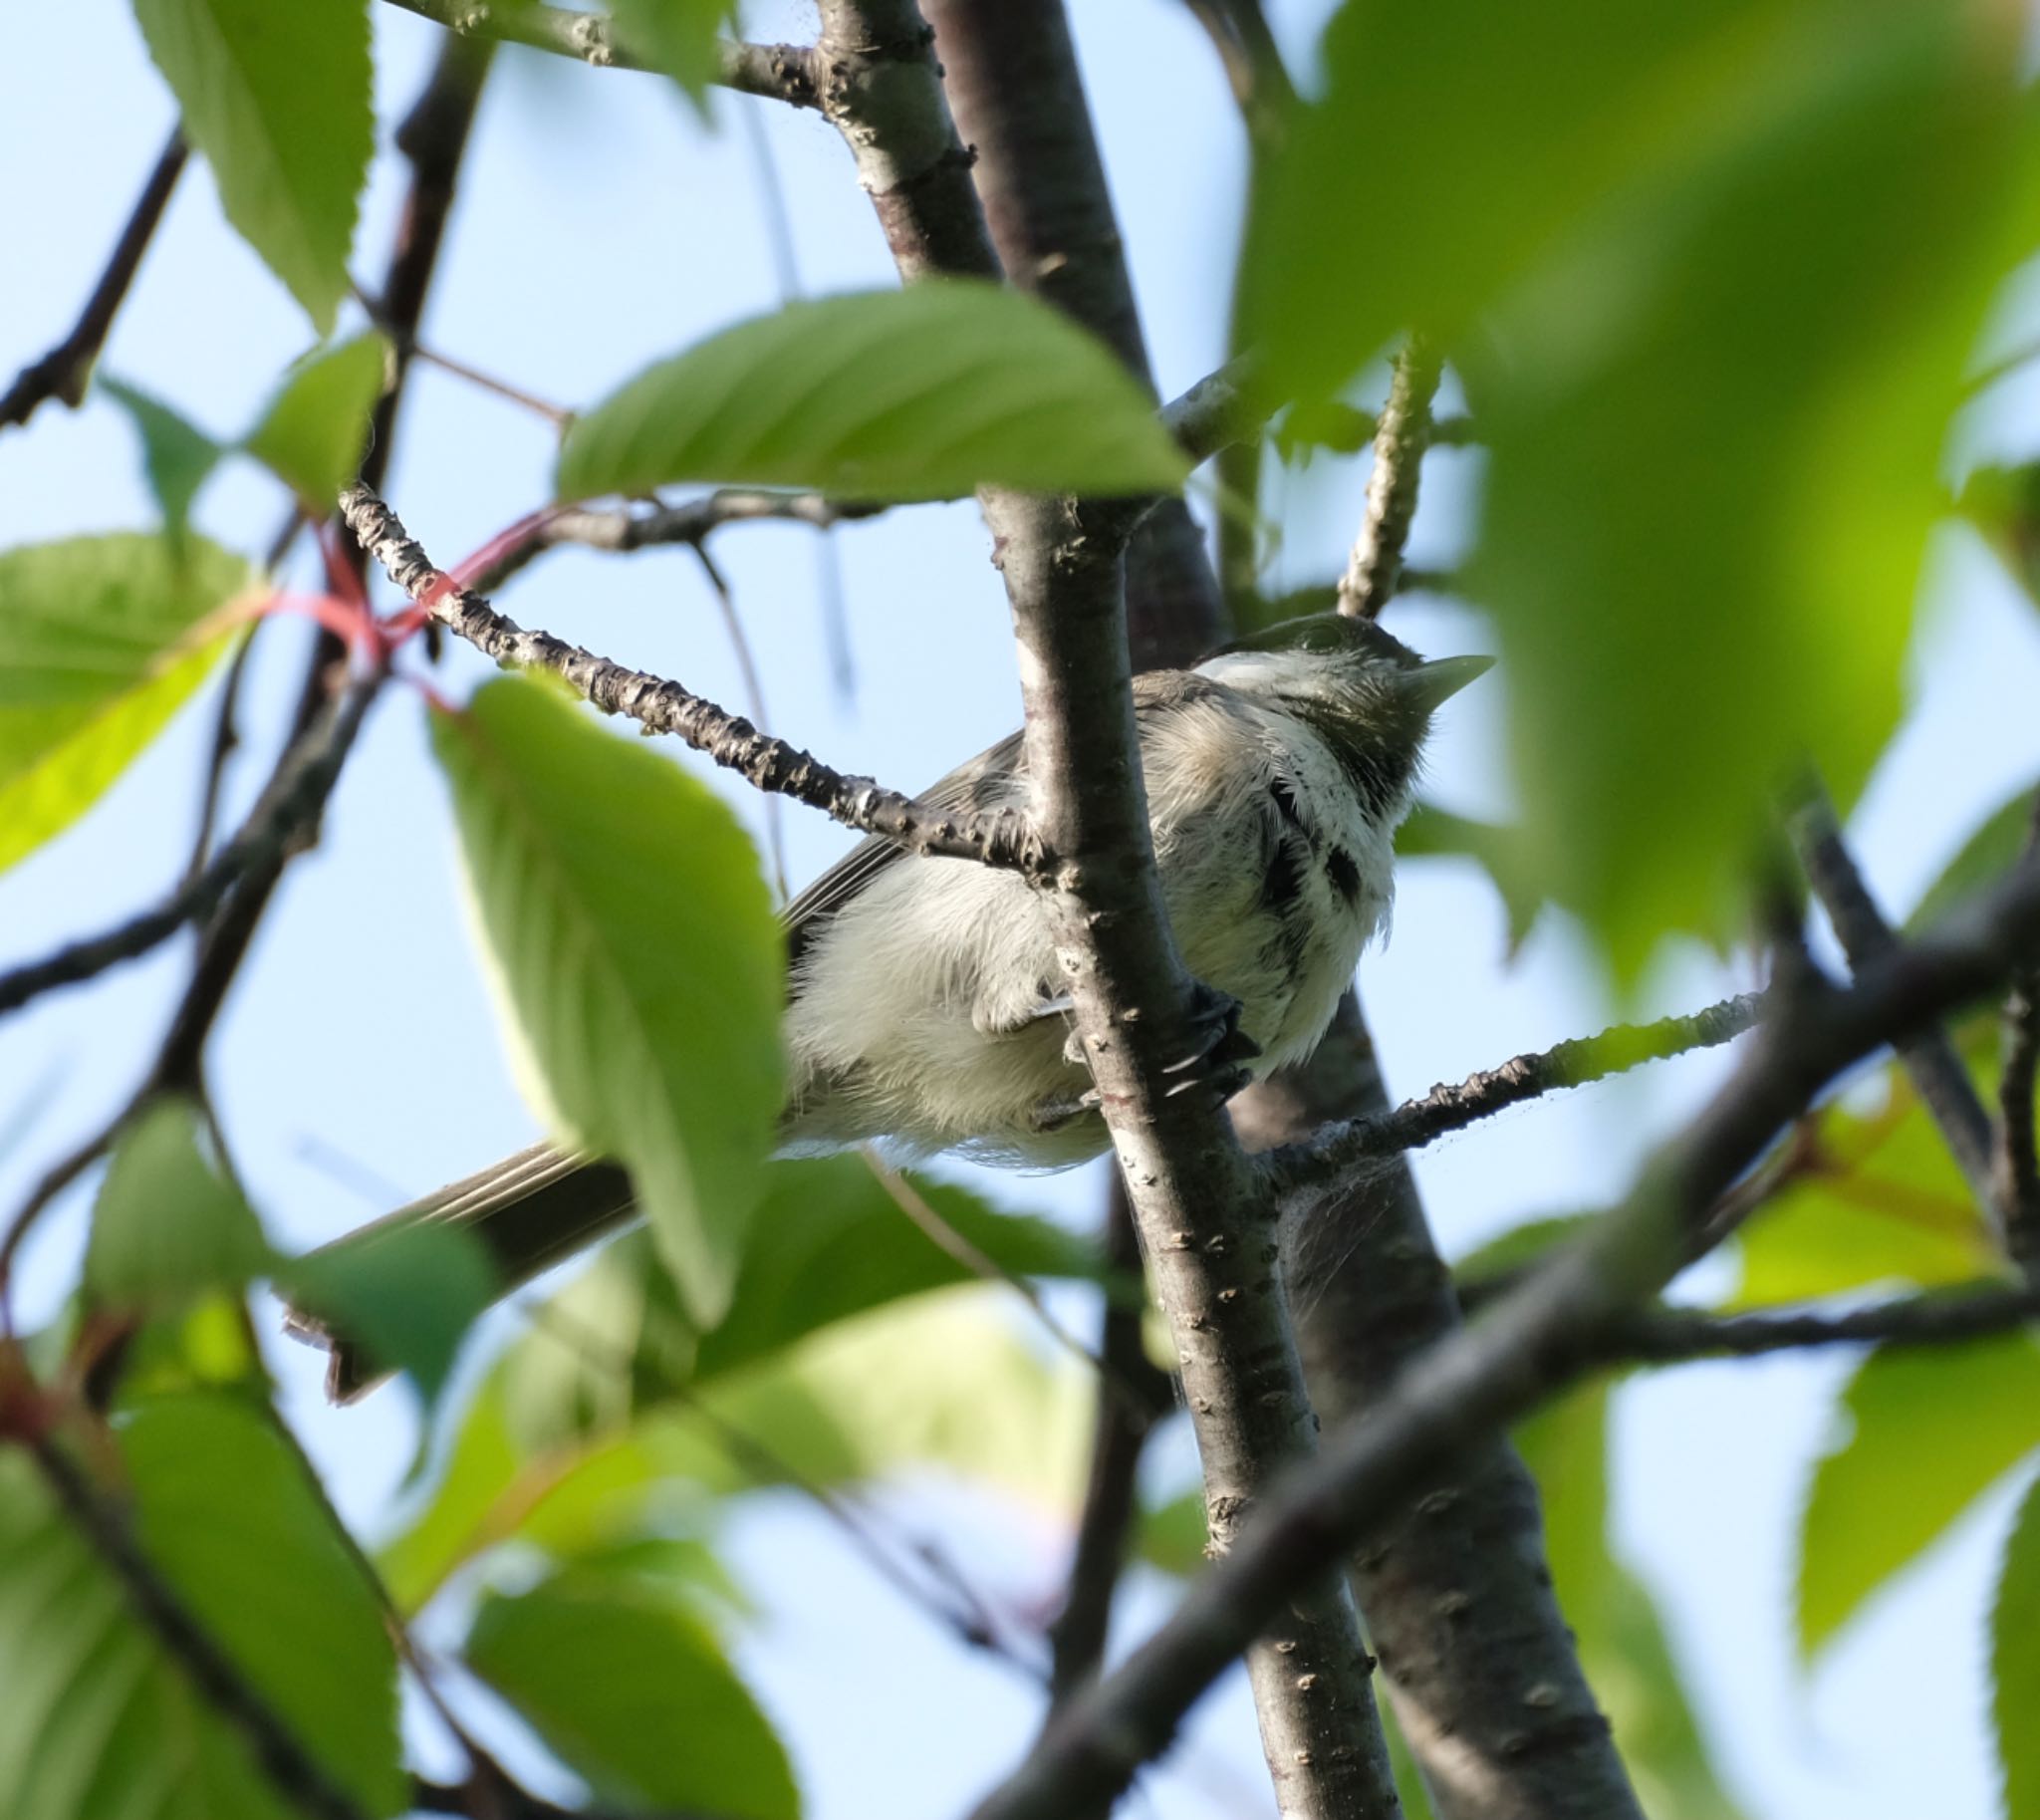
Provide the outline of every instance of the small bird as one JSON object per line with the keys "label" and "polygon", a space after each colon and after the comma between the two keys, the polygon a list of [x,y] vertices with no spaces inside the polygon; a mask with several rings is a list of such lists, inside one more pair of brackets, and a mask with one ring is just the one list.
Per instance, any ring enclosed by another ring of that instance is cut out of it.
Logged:
{"label": "small bird", "polygon": [[[1284,622],[1221,649],[1192,669],[1148,671],[1133,680],[1137,723],[1158,877],[1175,940],[1198,989],[1193,1014],[1204,1048],[1195,1074],[1224,1095],[1313,1051],[1393,900],[1393,833],[1408,811],[1434,709],[1491,665],[1482,655],[1425,660],[1370,621],[1328,613]],[[916,858],[884,837],[870,837],[826,872],[783,912],[790,958],[784,1033],[790,1090],[781,1120],[781,1152],[799,1155],[881,1140],[909,1157],[951,1151],[1013,1169],[1061,1169],[1103,1153],[1109,1138],[1073,1035],[1047,903],[1021,876],[963,860]],[[428,1220],[459,1222],[486,1242],[508,1291],[635,1216],[630,1179],[619,1166],[541,1144],[387,1216],[365,1233]],[[921,800],[948,812],[1026,808],[1030,782],[1018,733],[945,776]],[[291,1331],[334,1350],[329,1389],[342,1400],[374,1383],[376,1368],[309,1314],[293,1312]]]}

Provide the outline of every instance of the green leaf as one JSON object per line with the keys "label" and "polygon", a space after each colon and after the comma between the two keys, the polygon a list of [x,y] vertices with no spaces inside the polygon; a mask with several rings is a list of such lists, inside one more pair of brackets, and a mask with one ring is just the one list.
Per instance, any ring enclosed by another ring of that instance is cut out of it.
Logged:
{"label": "green leaf", "polygon": [[1906,921],[1907,932],[1915,934],[1933,926],[1956,905],[2008,875],[2024,853],[2034,827],[2035,785],[2029,784],[2017,791],[1976,829],[1927,890]]}
{"label": "green leaf", "polygon": [[711,1634],[683,1609],[629,1581],[580,1571],[556,1575],[522,1595],[487,1597],[477,1614],[464,1651],[466,1665],[514,1706],[554,1751],[604,1799],[634,1808],[706,1812],[736,1820],[797,1820],[800,1802],[784,1747]]}
{"label": "green leaf", "polygon": [[180,1096],[153,1100],[121,1135],[95,1206],[85,1269],[85,1286],[99,1302],[121,1305],[178,1308],[212,1290],[236,1290],[268,1268],[272,1254],[253,1210],[201,1153],[197,1106]]}
{"label": "green leaf", "polygon": [[[1526,827],[1544,884],[1590,920],[1630,978],[1668,929],[1733,929],[1751,860],[1781,783],[1809,755],[1844,797],[1854,794],[1894,726],[1924,543],[1943,506],[1938,459],[1993,281],[2016,146],[2015,47],[1982,8],[1916,0],[1840,7],[1823,0],[1770,0],[1737,59],[1715,70],[1716,117],[1682,120],[1694,163],[1655,194],[1645,185],[1513,293],[1465,378],[1491,453],[1485,518],[1468,585],[1503,630]],[[1659,17],[1637,13],[1634,33],[1659,33]]]}
{"label": "green leaf", "polygon": [[[1885,1105],[1870,1111],[1832,1102],[1817,1113],[1813,1130],[1811,1168],[1789,1183],[1737,1236],[1741,1279],[1733,1302],[1740,1307],[1809,1301],[1879,1285],[1947,1286],[1993,1275],[2004,1268],[1998,1243],[1951,1159],[1937,1128],[1897,1065],[1887,1066]],[[1995,1041],[1987,1017],[1965,1027],[1964,1051]],[[1995,1067],[1992,1061],[1979,1069],[1986,1092]]]}
{"label": "green leaf", "polygon": [[2031,1720],[2040,1702],[2040,1478],[2028,1487],[2005,1543],[1990,1620],[1992,1716],[1996,1749],[2003,1776],[2002,1812],[2005,1820],[2040,1820],[2040,1737]]}
{"label": "green leaf", "polygon": [[639,743],[616,738],[547,686],[526,678],[502,678],[480,689],[465,712],[434,714],[433,746],[452,791],[467,884],[486,939],[497,991],[527,1078],[564,1138],[626,1164],[689,1314],[705,1325],[725,1310],[780,1110],[783,944],[752,845],[729,809],[709,788]]}
{"label": "green leaf", "polygon": [[295,1304],[358,1339],[368,1357],[381,1366],[408,1373],[427,1407],[439,1397],[466,1332],[500,1292],[500,1282],[486,1247],[471,1231],[429,1224],[367,1230],[355,1239],[294,1260],[276,1274]]}
{"label": "green leaf", "polygon": [[18,548],[0,554],[0,871],[78,820],[154,737],[198,685],[225,646],[227,634],[209,632],[204,622],[251,584],[247,566],[206,540],[121,533]]}
{"label": "green leaf", "polygon": [[705,119],[707,90],[720,71],[720,30],[735,19],[735,0],[609,0],[610,10],[626,43],[643,63],[672,77],[683,88]]}
{"label": "green leaf", "polygon": [[[394,1815],[406,1806],[408,1786],[398,1764],[394,1660],[372,1593],[293,1454],[263,1416],[238,1399],[216,1394],[164,1399],[138,1412],[120,1435],[137,1541],[166,1583],[314,1758],[369,1816]],[[0,1812],[43,1820],[296,1820],[298,1805],[274,1793],[239,1729],[223,1721],[132,1614],[125,1593],[51,1497],[24,1453],[0,1453]]]}
{"label": "green leaf", "polygon": [[317,351],[297,364],[242,446],[247,453],[267,466],[290,486],[300,501],[323,516],[359,466],[376,404],[387,383],[390,350],[382,335],[371,332],[326,350]]}
{"label": "green leaf", "polygon": [[224,453],[219,443],[169,406],[120,380],[109,377],[99,379],[97,388],[122,406],[131,419],[141,441],[145,477],[163,515],[165,532],[174,538],[183,534],[194,499]]}
{"label": "green leaf", "polygon": [[960,497],[985,484],[1038,492],[1122,495],[1173,491],[1189,469],[1141,389],[1109,350],[1054,309],[1022,293],[967,280],[930,280],[899,290],[800,302],[732,328],[645,372],[574,424],[562,448],[556,490],[566,500],[613,492],[639,494],[683,480],[809,487],[858,498],[915,500]]}
{"label": "green leaf", "polygon": [[153,59],[181,108],[183,131],[210,162],[226,216],[305,309],[321,335],[329,333],[349,282],[347,264],[358,204],[373,151],[372,78],[367,0],[298,0],[284,9],[267,0],[133,0],[135,14]]}
{"label": "green leaf", "polygon": [[1874,1592],[1931,1544],[1977,1497],[2040,1444],[2040,1350],[2021,1334],[1946,1349],[1879,1350],[1864,1362],[1841,1397],[1845,1435],[1817,1464],[1801,1524],[1797,1622],[1800,1648],[1809,1657],[1826,1645]]}

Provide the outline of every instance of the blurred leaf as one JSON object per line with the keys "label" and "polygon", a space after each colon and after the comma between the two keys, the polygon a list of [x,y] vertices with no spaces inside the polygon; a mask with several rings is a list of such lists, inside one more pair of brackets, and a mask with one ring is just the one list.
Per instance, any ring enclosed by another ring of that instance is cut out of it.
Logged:
{"label": "blurred leaf", "polygon": [[292,1302],[355,1337],[378,1365],[408,1373],[428,1408],[438,1398],[468,1329],[499,1293],[499,1278],[486,1247],[473,1232],[448,1225],[427,1224],[366,1230],[356,1238],[292,1260],[276,1273],[279,1289],[287,1289]]}
{"label": "blurred leaf", "polygon": [[1957,904],[2002,879],[2020,861],[2034,826],[2036,785],[2029,784],[2021,788],[1974,831],[1926,892],[1906,921],[1907,932],[1915,934],[1933,926]]}
{"label": "blurred leaf", "polygon": [[1546,1552],[1559,1601],[1578,1643],[1582,1667],[1603,1705],[1644,1810],[1666,1820],[1741,1820],[1740,1811],[1721,1786],[1650,1592],[1611,1549],[1608,1533],[1608,1385],[1600,1384],[1562,1399],[1517,1428],[1512,1437],[1538,1482],[1544,1506]]}
{"label": "blurred leaf", "polygon": [[[1391,0],[1349,0],[1333,14],[1322,44],[1324,95],[1292,118],[1255,199],[1239,275],[1245,340],[1264,349],[1274,392],[1317,400],[1337,390],[1397,331],[1416,322],[1449,342],[1514,279],[1622,190],[1656,179],[1682,161],[1710,120],[1735,110],[1737,78],[1791,10],[1772,0],[1701,0],[1679,7],[1627,7],[1618,0],[1583,0],[1559,9],[1498,9],[1468,0],[1409,6]],[[1450,155],[1411,155],[1434,140],[1440,119],[1452,121]]]}
{"label": "blurred leaf", "polygon": [[1194,1487],[1161,1502],[1144,1506],[1133,1538],[1134,1557],[1165,1573],[1187,1578],[1205,1565],[1208,1530],[1205,1502],[1201,1489]]}
{"label": "blurred leaf", "polygon": [[201,1390],[235,1391],[265,1409],[272,1390],[242,1294],[216,1291],[199,1296],[182,1310],[148,1319],[134,1334],[122,1361],[114,1407],[117,1414],[173,1393]]}
{"label": "blurred leaf", "polygon": [[1801,1650],[1808,1658],[1821,1649],[1883,1584],[1926,1549],[1981,1493],[2040,1444],[2040,1350],[2021,1334],[1948,1348],[1875,1351],[1851,1379],[1839,1406],[1843,1427],[1839,1440],[1817,1463],[1801,1525],[1797,1625]]}
{"label": "blurred leaf", "polygon": [[488,944],[497,990],[527,1081],[571,1144],[625,1163],[689,1313],[705,1324],[724,1312],[779,1114],[784,950],[752,844],[727,806],[705,785],[638,743],[619,739],[541,683],[505,677],[481,688],[465,712],[433,715],[433,746],[451,788],[469,891]]}
{"label": "blurred leaf", "polygon": [[2028,1487],[2006,1540],[1990,1618],[1992,1717],[1996,1749],[2003,1776],[2001,1809],[2005,1820],[2040,1820],[2040,1731],[2033,1725],[2033,1715],[2040,1706],[2040,1478]]}
{"label": "blurred leaf", "polygon": [[120,380],[108,377],[97,380],[97,387],[127,411],[140,437],[145,477],[163,515],[165,532],[173,539],[181,536],[187,525],[191,504],[221,457],[221,445],[169,406]]}
{"label": "blurred leaf", "polygon": [[95,1205],[85,1268],[85,1285],[97,1301],[116,1305],[179,1307],[210,1290],[236,1290],[266,1270],[273,1256],[252,1208],[201,1153],[198,1109],[190,1100],[177,1096],[154,1099],[121,1134]]}
{"label": "blurred leaf", "polygon": [[[122,1432],[122,1450],[133,1497],[137,1539],[159,1573],[308,1750],[369,1816],[404,1810],[409,1786],[398,1765],[394,1661],[372,1592],[340,1540],[296,1457],[262,1416],[231,1397],[195,1394],[145,1406]],[[130,1612],[126,1594],[51,1499],[24,1453],[0,1453],[0,1811],[29,1820],[296,1820],[299,1807],[274,1793],[238,1728],[221,1719]]]}
{"label": "blurred leaf", "polygon": [[[1516,684],[1515,744],[1532,847],[1550,889],[1583,912],[1632,979],[1666,930],[1733,928],[1741,882],[1781,781],[1809,753],[1844,797],[1854,794],[1899,717],[1901,670],[1925,540],[1943,506],[1937,463],[1993,282],[2015,151],[2017,44],[2009,12],[1936,0],[1774,0],[1738,10],[1753,30],[1715,74],[1712,115],[1668,114],[1696,160],[1658,193],[1640,183],[1603,224],[1516,291],[1465,379],[1490,451],[1487,509],[1470,591],[1494,609]],[[1656,13],[1634,15],[1634,34],[1661,33]]]}
{"label": "blurred leaf", "polygon": [[2040,462],[2028,462],[2015,467],[1982,466],[1972,471],[1964,480],[1956,504],[1958,511],[1980,534],[2031,600],[2040,600]]}
{"label": "blurred leaf", "polygon": [[307,311],[320,335],[329,333],[349,282],[347,264],[358,204],[373,150],[372,78],[367,0],[299,0],[283,9],[266,0],[132,0],[151,57],[179,103],[183,131],[211,165],[224,214]]}
{"label": "blurred leaf", "polygon": [[1174,491],[1189,469],[1148,398],[1111,351],[1052,308],[1019,291],[954,279],[925,281],[897,290],[799,302],[732,328],[641,374],[572,426],[562,448],[556,491],[566,500],[613,492],[639,494],[682,480],[813,487],[850,497],[917,500],[962,497],[981,485],[1108,496]]}
{"label": "blurred leaf", "polygon": [[1403,1731],[1396,1716],[1393,1700],[1383,1699],[1378,1708],[1394,1781],[1402,1810],[1402,1820],[1435,1820],[1435,1811],[1432,1807],[1417,1764]]}
{"label": "blurred leaf", "polygon": [[784,1747],[711,1634],[684,1610],[625,1581],[578,1569],[553,1576],[524,1594],[484,1599],[463,1652],[466,1665],[514,1706],[553,1750],[607,1800],[638,1809],[699,1812],[734,1820],[796,1820],[801,1806]]}
{"label": "blurred leaf", "polygon": [[[1815,1300],[1884,1283],[1931,1287],[1970,1282],[2003,1269],[1999,1246],[1947,1152],[1945,1142],[1897,1065],[1887,1065],[1885,1107],[1864,1113],[1832,1101],[1815,1115],[1812,1167],[1786,1186],[1736,1237],[1741,1276],[1733,1304],[1748,1306]],[[1986,1020],[1967,1027],[1989,1039]],[[1994,1063],[1980,1069],[1987,1091]]]}
{"label": "blurred leaf", "polygon": [[227,643],[225,635],[207,636],[201,623],[250,584],[244,563],[202,538],[110,533],[0,552],[0,871],[73,823],[104,793],[198,685]]}
{"label": "blurred leaf", "polygon": [[734,22],[735,0],[609,0],[609,8],[625,41],[643,62],[673,78],[689,96],[704,119],[708,118],[706,92],[719,73],[720,28]]}
{"label": "blurred leaf", "polygon": [[381,334],[370,332],[328,349],[316,351],[295,365],[242,447],[289,485],[301,503],[321,518],[330,512],[341,488],[353,477],[361,461],[373,412],[388,379],[390,347]]}
{"label": "blurred leaf", "polygon": [[1399,859],[1440,857],[1469,858],[1479,865],[1502,900],[1507,917],[1509,955],[1514,956],[1528,937],[1545,901],[1535,882],[1520,830],[1458,816],[1426,803],[1419,803],[1400,829],[1395,840]]}

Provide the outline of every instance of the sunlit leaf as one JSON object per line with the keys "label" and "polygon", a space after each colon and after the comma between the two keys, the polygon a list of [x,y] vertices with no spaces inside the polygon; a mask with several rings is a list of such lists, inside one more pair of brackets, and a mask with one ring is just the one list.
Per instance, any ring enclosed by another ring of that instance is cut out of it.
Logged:
{"label": "sunlit leaf", "polygon": [[[227,1395],[191,1395],[145,1405],[126,1426],[120,1441],[139,1544],[160,1575],[327,1775],[369,1816],[394,1815],[407,1805],[408,1785],[398,1766],[394,1660],[372,1592],[311,1488],[303,1467],[263,1415]],[[220,1716],[133,1615],[127,1595],[52,1498],[22,1451],[0,1453],[0,1812],[43,1820],[297,1820],[300,1804],[279,1794],[256,1764],[243,1731]]]}
{"label": "sunlit leaf", "polygon": [[858,498],[932,499],[964,496],[981,485],[1106,495],[1174,490],[1188,465],[1118,357],[1060,313],[1024,293],[974,282],[937,280],[890,291],[798,303],[730,329],[643,373],[575,423],[562,449],[556,489],[568,500],[612,492],[638,494],[684,480],[810,487]]}
{"label": "sunlit leaf", "polygon": [[272,1255],[253,1210],[201,1152],[197,1107],[182,1097],[166,1097],[153,1102],[121,1136],[95,1205],[85,1268],[86,1288],[103,1304],[175,1308],[211,1290],[237,1290],[267,1268]]}
{"label": "sunlit leaf", "polygon": [[1816,1468],[1801,1525],[1797,1625],[1801,1650],[1809,1656],[1825,1645],[1879,1588],[1927,1548],[1980,1494],[2040,1444],[2040,1350],[2021,1334],[1946,1348],[1875,1352],[1854,1375],[1841,1400],[1842,1437]]}
{"label": "sunlit leaf", "polygon": [[368,0],[297,0],[282,9],[266,0],[133,0],[133,8],[153,59],[177,99],[184,131],[210,163],[226,217],[300,302],[321,334],[330,333],[338,304],[348,290],[347,258],[374,143]]}
{"label": "sunlit leaf", "polygon": [[1996,1750],[2003,1777],[2002,1812],[2005,1820],[2040,1820],[2040,1733],[2033,1724],[2033,1714],[2040,1709],[2040,1479],[2026,1490],[2006,1542],[1990,1616],[1992,1721]]}
{"label": "sunlit leaf", "polygon": [[1850,6],[1801,0],[1763,7],[1767,30],[1729,68],[1717,118],[1680,127],[1702,157],[1660,196],[1643,188],[1511,297],[1466,381],[1490,455],[1485,521],[1468,588],[1495,611],[1515,684],[1515,744],[1530,844],[1549,885],[1604,934],[1620,970],[1632,977],[1667,929],[1734,930],[1741,884],[1781,783],[1808,754],[1847,798],[1896,725],[1912,611],[1927,535],[1943,508],[1938,458],[1992,284],[2015,141],[2015,42],[1989,8],[1920,0]]}
{"label": "sunlit leaf", "polygon": [[710,1324],[727,1308],[748,1218],[760,1190],[780,1105],[783,948],[754,849],[730,810],[709,788],[642,744],[618,738],[552,690],[528,678],[502,678],[480,689],[465,712],[434,714],[433,745],[452,792],[467,883],[526,1081],[564,1139],[626,1165],[692,1318]]}
{"label": "sunlit leaf", "polygon": [[122,533],[21,547],[0,554],[0,870],[14,863],[83,815],[155,735],[198,685],[225,646],[225,634],[207,634],[201,624],[250,584],[247,566],[206,540]]}
{"label": "sunlit leaf", "polygon": [[557,1754],[589,1782],[601,1798],[635,1809],[707,1813],[733,1820],[795,1820],[801,1806],[784,1747],[711,1634],[683,1608],[626,1580],[579,1570],[554,1576],[521,1595],[484,1599],[463,1652],[466,1665],[514,1706]]}
{"label": "sunlit leaf", "polygon": [[372,413],[386,382],[389,348],[381,334],[369,333],[309,356],[292,370],[242,447],[283,479],[306,506],[323,516],[360,463]]}
{"label": "sunlit leaf", "polygon": [[145,477],[162,513],[167,534],[180,536],[188,520],[191,504],[224,452],[216,441],[168,405],[118,379],[107,377],[97,380],[97,388],[127,410],[140,439]]}
{"label": "sunlit leaf", "polygon": [[631,49],[643,63],[674,78],[705,115],[705,92],[718,75],[720,30],[733,21],[736,0],[609,0],[609,9]]}

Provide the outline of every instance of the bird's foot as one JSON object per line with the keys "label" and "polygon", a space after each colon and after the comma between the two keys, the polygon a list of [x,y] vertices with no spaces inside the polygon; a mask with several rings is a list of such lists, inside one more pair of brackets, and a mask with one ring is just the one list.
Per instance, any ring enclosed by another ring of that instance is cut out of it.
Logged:
{"label": "bird's foot", "polygon": [[1176,1078],[1166,1091],[1171,1096],[1205,1086],[1224,1102],[1254,1079],[1248,1063],[1262,1053],[1260,1045],[1241,1027],[1242,1004],[1237,998],[1201,980],[1192,979],[1187,1016],[1195,1047],[1188,1055],[1164,1066],[1162,1072]]}

